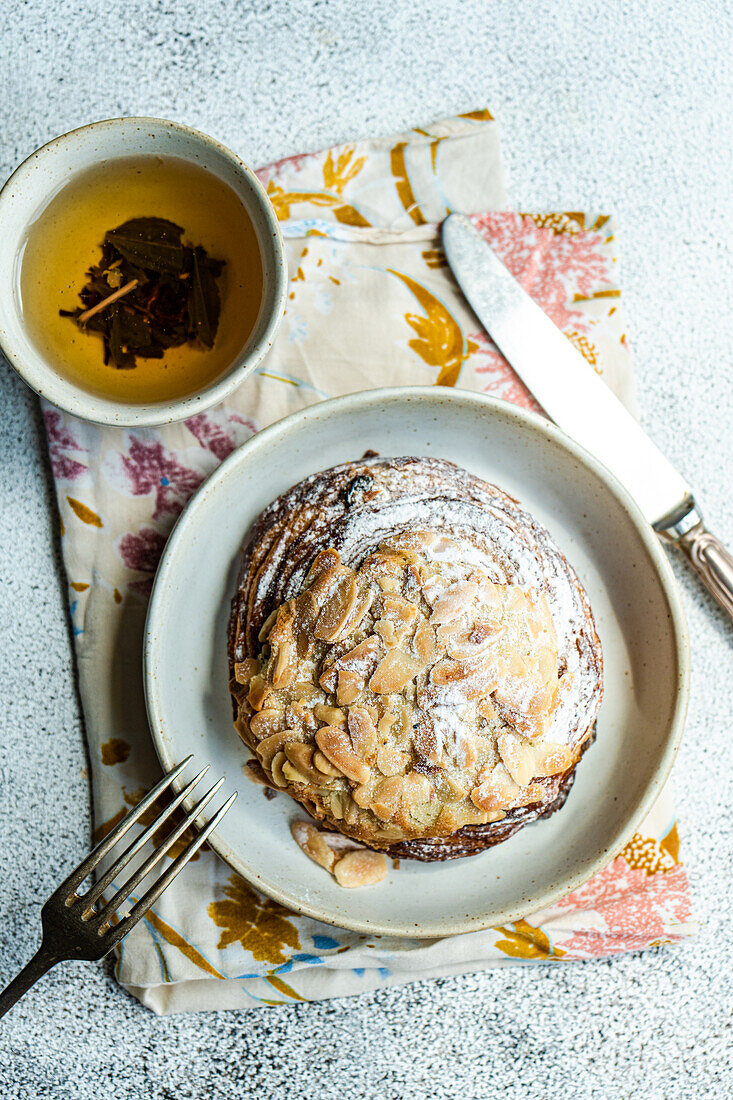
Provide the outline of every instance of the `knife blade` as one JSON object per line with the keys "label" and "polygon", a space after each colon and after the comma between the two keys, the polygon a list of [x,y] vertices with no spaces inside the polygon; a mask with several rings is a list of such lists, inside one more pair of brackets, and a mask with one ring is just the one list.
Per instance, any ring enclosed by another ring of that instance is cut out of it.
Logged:
{"label": "knife blade", "polygon": [[443,222],[442,237],[446,257],[456,279],[473,310],[491,338],[552,420],[565,432],[606,466],[633,496],[648,521],[660,536],[678,545],[717,601],[733,617],[733,558],[704,525],[690,487],[592,367],[511,274],[466,216],[454,213]]}

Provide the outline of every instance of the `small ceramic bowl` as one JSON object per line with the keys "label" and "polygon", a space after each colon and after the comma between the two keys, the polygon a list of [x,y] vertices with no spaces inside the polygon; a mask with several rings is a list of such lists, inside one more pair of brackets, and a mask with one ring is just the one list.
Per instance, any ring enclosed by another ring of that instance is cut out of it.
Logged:
{"label": "small ceramic bowl", "polygon": [[[91,124],[60,136],[36,151],[18,167],[0,192],[0,348],[27,384],[49,401],[75,415],[99,423],[127,426],[162,424],[186,418],[222,400],[251,374],[270,348],[284,308],[287,272],[282,236],[273,207],[255,174],[233,153],[207,135],[173,122],[143,117],[112,119]],[[24,326],[19,289],[20,262],[28,228],[59,190],[73,178],[97,164],[138,155],[174,156],[195,164],[216,175],[237,194],[255,229],[263,268],[263,294],[258,318],[247,343],[222,377],[195,394],[156,404],[125,403],[88,393],[64,377],[35,347]]]}

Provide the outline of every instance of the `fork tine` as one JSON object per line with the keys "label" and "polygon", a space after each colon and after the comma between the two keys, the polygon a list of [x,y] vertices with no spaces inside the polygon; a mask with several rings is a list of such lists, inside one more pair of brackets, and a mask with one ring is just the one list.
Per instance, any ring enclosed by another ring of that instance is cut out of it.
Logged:
{"label": "fork tine", "polygon": [[177,777],[192,759],[192,753],[175,768],[162,778],[159,782],[123,819],[92,851],[60,885],[53,894],[63,897],[75,892],[78,887],[88,876],[110,850],[126,833],[155,800]]}
{"label": "fork tine", "polygon": [[97,914],[96,921],[100,926],[106,923],[122,903],[151,870],[164,856],[171,847],[194,821],[224,783],[224,778],[221,778],[203,797],[189,814],[131,876],[129,880],[122,886],[117,891],[107,904]]}
{"label": "fork tine", "polygon": [[237,798],[236,790],[221,807],[209,822],[163,874],[133,907],[123,919],[106,933],[102,934],[108,950],[115,946],[140,920],[198,850],[222,819]]}
{"label": "fork tine", "polygon": [[209,771],[210,765],[206,765],[188,784],[148,827],[143,833],[138,836],[87,893],[79,897],[85,906],[85,912],[94,905],[99,898],[129,862],[144,846],[153,835],[188,796],[203,777]]}

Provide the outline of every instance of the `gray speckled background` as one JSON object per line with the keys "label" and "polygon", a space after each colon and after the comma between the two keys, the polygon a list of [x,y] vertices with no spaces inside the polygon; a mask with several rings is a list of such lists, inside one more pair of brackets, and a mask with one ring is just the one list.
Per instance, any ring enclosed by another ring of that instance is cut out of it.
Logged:
{"label": "gray speckled background", "polygon": [[[594,208],[618,214],[627,317],[645,426],[696,486],[715,530],[733,545],[733,413],[731,220],[731,14],[726,2],[660,0],[493,0],[334,0],[328,2],[205,0],[6,0],[0,8],[2,67],[0,171],[3,175],[36,146],[74,125],[113,114],[152,113],[195,124],[232,146],[253,164],[360,135],[386,132],[486,104],[501,121],[512,199],[522,210]],[[350,1000],[257,1012],[155,1018],[118,988],[105,967],[62,963],[0,1024],[0,1094],[4,1097],[161,1098],[256,1096],[476,1097],[721,1097],[733,1091],[731,1040],[733,973],[731,913],[733,630],[676,562],[694,648],[689,726],[675,772],[686,859],[706,928],[697,943],[606,962],[511,969],[420,984]],[[0,744],[0,982],[7,980],[35,948],[39,905],[67,868],[87,850],[89,824],[85,753],[67,629],[65,596],[36,400],[4,363],[0,367],[0,681],[3,699]]]}

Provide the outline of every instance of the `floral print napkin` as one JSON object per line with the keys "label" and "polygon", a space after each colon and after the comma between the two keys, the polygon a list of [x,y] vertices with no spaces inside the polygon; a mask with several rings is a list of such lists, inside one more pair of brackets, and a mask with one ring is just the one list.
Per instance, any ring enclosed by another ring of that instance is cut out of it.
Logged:
{"label": "floral print napkin", "polygon": [[[222,404],[181,424],[145,430],[93,426],[44,405],[49,449],[57,491],[82,701],[93,769],[92,782],[97,839],[114,826],[160,774],[146,720],[141,678],[141,649],[146,604],[165,539],[186,501],[221,460],[263,426],[303,406],[337,394],[386,385],[433,384],[481,390],[536,410],[533,399],[499,353],[460,294],[440,249],[439,224],[449,211],[467,212],[510,269],[623,401],[634,409],[633,379],[621,310],[612,224],[607,216],[586,212],[535,214],[506,211],[497,125],[485,109],[385,139],[369,140],[277,162],[259,173],[281,222],[287,248],[290,279],[286,313],[274,347],[255,375]],[[208,849],[202,851],[121,946],[117,964],[119,982],[156,1012],[259,1006],[344,995],[411,980],[519,962],[587,959],[679,940],[695,931],[670,795],[664,792],[640,831],[605,870],[552,908],[504,927],[426,942],[359,935],[292,914],[248,886]]]}

